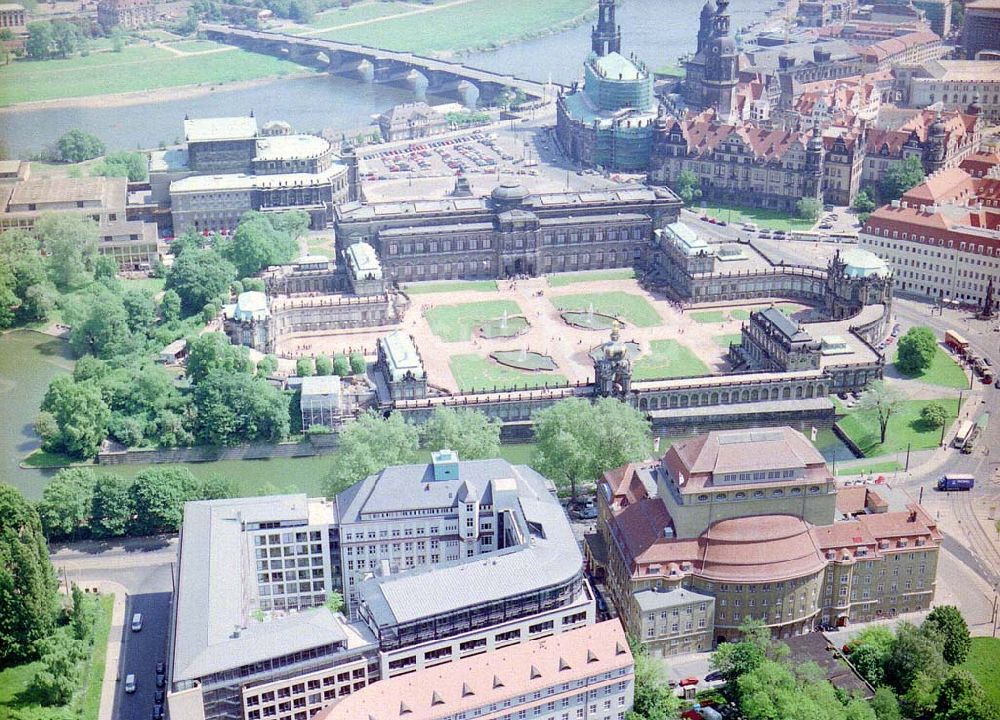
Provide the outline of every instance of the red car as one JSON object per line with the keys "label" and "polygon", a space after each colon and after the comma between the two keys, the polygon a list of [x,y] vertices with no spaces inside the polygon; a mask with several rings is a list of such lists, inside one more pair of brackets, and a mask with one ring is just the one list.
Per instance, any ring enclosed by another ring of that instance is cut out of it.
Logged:
{"label": "red car", "polygon": [[699,679],[695,677],[688,677],[683,679],[678,683],[682,687],[693,686],[699,684]]}

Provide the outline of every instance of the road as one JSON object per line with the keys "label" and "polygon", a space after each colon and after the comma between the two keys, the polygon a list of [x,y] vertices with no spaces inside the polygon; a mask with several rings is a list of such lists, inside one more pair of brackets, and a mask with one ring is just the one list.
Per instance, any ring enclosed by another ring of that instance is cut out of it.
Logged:
{"label": "road", "polygon": [[[172,564],[176,559],[176,538],[142,538],[127,540],[120,544],[90,542],[52,548],[51,559],[63,582],[75,583],[85,588],[101,582],[118,583],[128,594],[124,624],[113,715],[114,720],[148,720],[151,716],[155,687],[155,666],[158,661],[165,660],[172,593]],[[124,679],[129,672],[136,675],[137,691],[129,696],[124,693]],[[130,630],[131,618],[136,611],[143,615],[143,629],[137,633]]]}

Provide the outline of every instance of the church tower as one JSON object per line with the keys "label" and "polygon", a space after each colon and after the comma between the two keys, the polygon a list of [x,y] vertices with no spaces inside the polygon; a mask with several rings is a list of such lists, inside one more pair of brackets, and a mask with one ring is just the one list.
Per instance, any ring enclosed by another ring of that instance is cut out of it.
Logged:
{"label": "church tower", "polygon": [[621,31],[615,20],[616,0],[599,0],[598,23],[592,30],[592,52],[600,57],[612,53],[621,53]]}
{"label": "church tower", "polygon": [[702,81],[704,105],[715,109],[719,118],[724,122],[729,120],[735,108],[736,90],[738,80],[739,58],[735,42],[730,36],[730,19],[728,13],[728,0],[718,0],[716,13],[712,23],[712,35],[706,44],[704,53],[705,63],[704,76]]}
{"label": "church tower", "polygon": [[696,53],[700,53],[705,49],[712,34],[713,24],[713,20],[717,11],[717,7],[714,0],[706,0],[705,4],[702,8],[700,15],[699,25],[699,29],[697,37],[697,46]]}

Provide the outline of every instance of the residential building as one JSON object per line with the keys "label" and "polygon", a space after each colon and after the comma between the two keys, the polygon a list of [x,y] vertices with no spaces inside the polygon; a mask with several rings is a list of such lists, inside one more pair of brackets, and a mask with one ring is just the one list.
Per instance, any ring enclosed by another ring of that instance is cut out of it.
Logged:
{"label": "residential building", "polygon": [[532,193],[518,183],[504,181],[487,197],[450,197],[434,200],[342,204],[337,207],[335,227],[339,253],[358,242],[366,242],[375,249],[386,279],[402,283],[422,280],[488,278],[643,265],[655,230],[677,219],[682,203],[669,189],[636,186],[578,192]]}
{"label": "residential building", "polygon": [[621,31],[615,20],[615,0],[599,0],[598,23],[592,28],[592,51],[584,65],[584,85],[580,89],[575,83],[570,93],[560,95],[557,102],[556,136],[565,153],[575,161],[589,167],[599,166],[614,171],[641,171],[645,169],[650,147],[657,104],[653,92],[653,76],[643,63],[631,54],[627,57],[621,54]]}
{"label": "residential building", "polygon": [[649,182],[672,185],[686,169],[696,174],[704,197],[712,201],[746,204],[792,212],[801,198],[812,198],[822,202],[824,147],[819,134],[778,129],[772,130],[745,122],[734,124],[721,122],[711,110],[684,118],[669,118],[661,115],[657,120],[653,151],[650,162]]}
{"label": "residential building", "polygon": [[948,110],[968,112],[974,110],[986,120],[993,122],[1000,121],[1000,60],[934,60],[915,67],[902,67],[897,70],[897,83],[900,89],[902,104],[909,107],[923,108],[933,106]]}
{"label": "residential building", "polygon": [[156,20],[156,7],[155,0],[99,0],[97,7],[97,21],[106,32],[115,27],[121,27],[127,30],[137,30],[142,29]]}
{"label": "residential building", "polygon": [[378,116],[378,123],[383,141],[390,142],[405,140],[414,140],[440,134],[448,130],[448,122],[442,114],[424,102],[414,102],[397,105]]}
{"label": "residential building", "polygon": [[987,287],[1000,281],[1000,179],[989,177],[974,178],[961,169],[953,168],[929,176],[923,184],[906,193],[902,199],[875,211],[868,219],[859,234],[859,245],[883,258],[893,271],[899,291],[933,300],[953,300],[965,303],[981,303],[986,294]]}
{"label": "residential building", "polygon": [[917,505],[908,505],[906,511],[869,513],[864,510],[847,520],[837,511],[837,484],[818,451],[802,434],[787,427],[709,433],[675,443],[658,463],[630,465],[607,472],[598,484],[598,534],[586,536],[587,563],[592,572],[605,575],[608,591],[626,628],[641,628],[654,657],[711,648],[712,644],[738,637],[740,624],[748,618],[762,619],[776,638],[810,633],[819,622],[844,625],[928,608],[933,599],[940,535],[934,520]]}
{"label": "residential building", "polygon": [[449,663],[438,668],[410,673],[372,685],[360,692],[351,694],[320,713],[315,720],[394,720],[402,715],[411,720],[449,720],[456,717],[473,717],[485,720],[509,720],[515,717],[529,717],[541,720],[565,720],[569,718],[588,720],[621,720],[631,708],[634,694],[634,664],[625,634],[618,622],[612,620]]}
{"label": "residential building", "polygon": [[898,65],[908,65],[919,64],[942,57],[948,53],[949,49],[937,34],[928,30],[913,32],[879,41],[860,50],[861,58],[869,73],[878,70],[889,70]]}
{"label": "residential building", "polygon": [[965,10],[963,20],[962,47],[967,60],[979,60],[983,59],[996,60],[1000,59],[1000,0],[975,0],[965,4]]}

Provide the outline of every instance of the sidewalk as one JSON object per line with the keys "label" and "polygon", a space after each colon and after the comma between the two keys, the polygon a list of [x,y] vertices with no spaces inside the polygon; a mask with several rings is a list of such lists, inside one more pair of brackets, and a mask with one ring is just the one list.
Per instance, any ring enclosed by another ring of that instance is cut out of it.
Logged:
{"label": "sidewalk", "polygon": [[126,589],[118,583],[103,581],[92,584],[103,594],[114,594],[114,601],[111,624],[108,641],[105,671],[102,686],[101,699],[98,720],[113,720],[114,701],[118,683],[118,675],[127,596]]}

